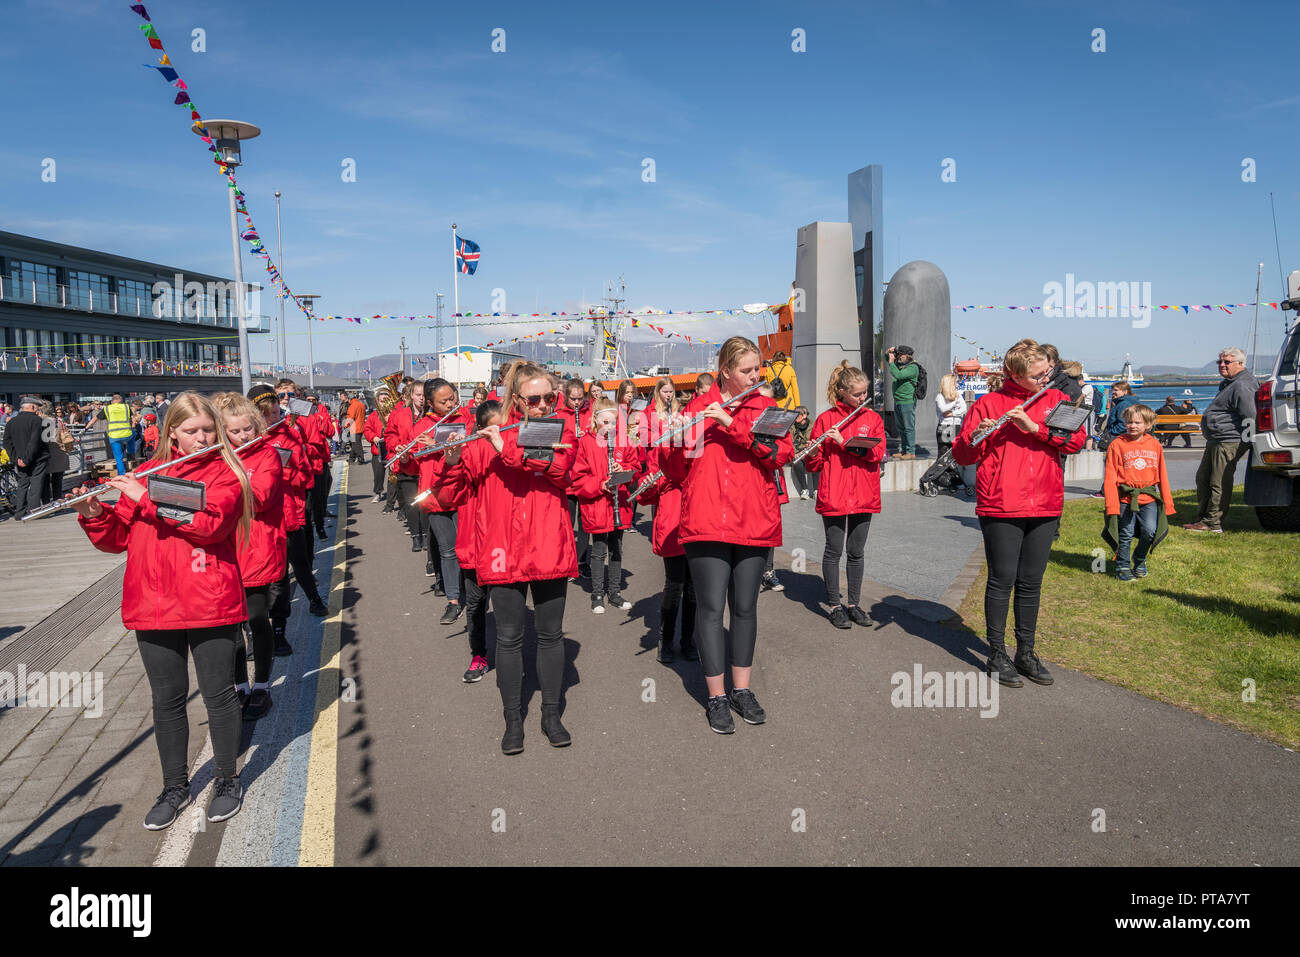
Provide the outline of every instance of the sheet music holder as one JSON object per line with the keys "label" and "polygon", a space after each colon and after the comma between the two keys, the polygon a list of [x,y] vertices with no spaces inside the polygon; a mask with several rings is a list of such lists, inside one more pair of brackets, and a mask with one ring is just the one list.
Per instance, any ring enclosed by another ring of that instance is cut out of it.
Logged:
{"label": "sheet music holder", "polygon": [[147,482],[148,494],[151,500],[155,505],[159,516],[184,524],[191,523],[194,514],[204,509],[206,505],[206,488],[205,483],[160,475],[150,475]]}
{"label": "sheet music holder", "polygon": [[280,447],[275,447],[280,459],[282,467],[288,467],[292,455],[292,449]]}
{"label": "sheet music holder", "polygon": [[876,436],[864,435],[859,435],[848,439],[844,443],[843,448],[850,450],[860,450],[865,451],[874,447],[879,444],[880,438]]}
{"label": "sheet music holder", "polygon": [[565,420],[559,417],[529,419],[518,430],[518,445],[527,448],[542,448],[549,449],[563,441]]}
{"label": "sheet music holder", "polygon": [[791,410],[786,410],[775,407],[769,407],[762,412],[751,427],[751,433],[778,439],[785,436],[790,430],[798,417],[798,412]]}
{"label": "sheet music holder", "polygon": [[612,473],[608,481],[610,485],[614,487],[631,483],[634,479],[636,474],[634,471],[617,471]]}
{"label": "sheet music holder", "polygon": [[1077,406],[1072,402],[1065,401],[1058,403],[1048,414],[1045,421],[1049,428],[1056,429],[1072,433],[1079,430],[1087,421],[1089,416],[1093,410],[1091,406],[1082,404]]}
{"label": "sheet music holder", "polygon": [[315,410],[315,404],[307,400],[298,398],[290,398],[289,403],[289,413],[300,416],[309,416],[313,414]]}
{"label": "sheet music holder", "polygon": [[466,424],[462,422],[458,423],[447,423],[436,427],[433,432],[432,441],[432,445],[439,445],[452,440],[463,437],[466,433]]}
{"label": "sheet music holder", "polygon": [[630,410],[634,412],[641,412],[648,408],[650,403],[648,399],[642,398],[635,398],[630,404]]}

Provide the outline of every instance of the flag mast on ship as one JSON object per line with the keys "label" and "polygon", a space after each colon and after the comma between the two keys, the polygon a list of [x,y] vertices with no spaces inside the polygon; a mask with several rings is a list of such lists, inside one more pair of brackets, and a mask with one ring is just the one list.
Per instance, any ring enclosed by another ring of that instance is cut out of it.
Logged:
{"label": "flag mast on ship", "polygon": [[452,251],[454,298],[454,316],[456,325],[457,373],[456,383],[457,397],[459,401],[461,388],[461,364],[463,360],[460,350],[460,342],[458,284],[458,278],[459,266],[457,260],[456,234],[457,224],[453,223],[451,227],[452,237]]}

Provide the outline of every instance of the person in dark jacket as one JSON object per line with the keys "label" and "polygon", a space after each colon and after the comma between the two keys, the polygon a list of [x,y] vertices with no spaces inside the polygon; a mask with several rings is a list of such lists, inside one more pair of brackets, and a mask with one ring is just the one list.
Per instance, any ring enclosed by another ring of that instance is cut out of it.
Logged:
{"label": "person in dark jacket", "polygon": [[1076,377],[1069,374],[1064,367],[1056,347],[1050,344],[1043,344],[1039,347],[1047,354],[1049,360],[1052,364],[1051,377],[1047,386],[1066,393],[1072,401],[1078,399],[1082,394],[1082,388]]}
{"label": "person in dark jacket", "polygon": [[1244,424],[1255,416],[1254,396],[1259,383],[1245,368],[1245,354],[1242,349],[1233,347],[1221,351],[1218,360],[1218,371],[1223,378],[1217,395],[1202,415],[1201,430],[1206,439],[1206,446],[1197,474],[1198,514],[1195,522],[1183,526],[1186,530],[1222,533],[1222,518],[1229,507],[1237,462],[1249,451],[1250,443],[1243,438]]}
{"label": "person in dark jacket", "polygon": [[1139,400],[1132,393],[1132,386],[1127,381],[1118,381],[1111,387],[1111,402],[1105,426],[1102,432],[1100,448],[1104,451],[1113,439],[1127,432],[1127,424],[1124,417],[1125,410],[1133,405],[1138,404]]}
{"label": "person in dark jacket", "polygon": [[[796,410],[798,417],[790,432],[796,454],[803,451],[810,442],[810,435],[813,425],[809,410],[806,406],[799,405]],[[819,475],[808,472],[803,462],[791,465],[790,469],[798,496],[804,500],[808,500],[811,494],[816,495]]]}
{"label": "person in dark jacket", "polygon": [[[1190,448],[1191,439],[1185,428],[1181,426],[1165,426],[1170,430],[1159,433],[1158,438],[1166,448],[1171,447],[1173,442],[1181,431],[1185,447]],[[1157,415],[1176,415],[1195,414],[1194,407],[1191,412],[1187,412],[1184,406],[1178,405],[1174,396],[1168,396],[1165,404],[1155,411]]]}
{"label": "person in dark jacket", "polygon": [[38,411],[41,400],[34,396],[23,396],[20,405],[20,411],[7,422],[5,430],[4,447],[15,467],[17,475],[17,487],[15,495],[17,506],[15,518],[21,518],[40,506],[50,458],[49,446],[44,437],[45,425]]}

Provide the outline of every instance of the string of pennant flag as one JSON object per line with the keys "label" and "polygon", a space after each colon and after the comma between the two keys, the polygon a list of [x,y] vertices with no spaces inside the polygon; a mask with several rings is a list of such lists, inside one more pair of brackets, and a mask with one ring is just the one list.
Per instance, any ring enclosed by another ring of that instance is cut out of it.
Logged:
{"label": "string of pennant flag", "polygon": [[253,254],[263,259],[265,267],[277,296],[292,300],[308,319],[314,318],[308,306],[291,291],[263,244],[248,209],[245,195],[237,184],[232,168],[224,162],[190,95],[188,87],[168,55],[146,9],[143,4],[131,4],[130,8],[145,21],[139,27],[152,49],[162,54],[157,64],[143,64],[146,68],[157,70],[162,78],[178,91],[173,101],[175,105],[188,109],[193,131],[198,134],[213,155],[213,160],[227,180],[228,188],[234,192],[237,213],[242,216],[246,225],[240,233],[241,238],[248,243]]}
{"label": "string of pennant flag", "polygon": [[[1182,310],[1186,315],[1191,311],[1211,312],[1217,309],[1232,315],[1233,308],[1243,308],[1255,306],[1256,302],[1209,304],[1164,304],[1154,305],[1149,308],[1164,310]],[[1057,314],[1072,315],[1076,312],[1083,313],[1095,310],[1114,311],[1123,308],[1130,312],[1145,308],[1137,303],[1124,307],[1098,305],[1087,309],[1076,309],[1068,305],[1052,307],[1051,312]],[[1035,312],[1044,311],[1045,307],[1041,305],[1032,306],[1020,305],[965,305],[951,307],[962,311],[1003,309]],[[1261,302],[1257,305],[1280,309],[1280,302]]]}

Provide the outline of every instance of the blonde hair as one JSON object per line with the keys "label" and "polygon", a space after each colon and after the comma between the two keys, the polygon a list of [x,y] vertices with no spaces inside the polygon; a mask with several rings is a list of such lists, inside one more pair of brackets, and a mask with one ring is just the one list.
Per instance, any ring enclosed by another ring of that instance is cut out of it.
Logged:
{"label": "blonde hair", "polygon": [[1004,369],[1009,376],[1025,376],[1030,364],[1036,361],[1049,361],[1049,356],[1035,340],[1026,338],[1019,341],[1008,350],[1004,358]]}
{"label": "blonde hair", "polygon": [[[680,405],[672,379],[665,375],[656,381],[654,389],[654,409],[663,420],[680,411]],[[661,391],[665,384],[674,390],[672,396],[668,403],[663,402]]]}
{"label": "blonde hair", "polygon": [[1154,424],[1156,419],[1156,414],[1151,408],[1144,404],[1138,403],[1126,408],[1122,414],[1124,421],[1127,422],[1132,418],[1140,415],[1149,430]]}
{"label": "blonde hair", "polygon": [[220,456],[236,475],[241,486],[243,507],[239,528],[246,542],[249,537],[255,509],[255,499],[245,471],[241,462],[230,445],[225,430],[223,418],[211,400],[195,392],[186,391],[177,395],[168,407],[160,433],[160,440],[151,461],[161,465],[172,459],[172,431],[192,416],[205,415],[213,421],[220,448]]}
{"label": "blonde hair", "polygon": [[992,372],[987,375],[986,379],[989,393],[997,391],[1003,386],[1005,379],[1004,373],[1000,372]]}
{"label": "blonde hair", "polygon": [[266,426],[264,418],[257,407],[242,394],[234,392],[227,392],[214,395],[212,400],[215,407],[225,419],[229,419],[247,415],[254,429],[256,435],[260,436],[266,432]]}
{"label": "blonde hair", "polygon": [[1073,378],[1077,378],[1083,375],[1083,369],[1080,362],[1071,360],[1064,363],[1062,367],[1067,376]]}
{"label": "blonde hair", "polygon": [[637,396],[637,389],[635,384],[631,379],[626,379],[619,382],[616,391],[616,396],[620,405],[624,400],[624,393],[630,390],[631,396],[627,401],[629,402]]}
{"label": "blonde hair", "polygon": [[849,361],[846,359],[833,369],[828,382],[827,395],[829,403],[834,406],[839,400],[838,394],[842,390],[847,391],[853,384],[860,381],[867,382],[867,377],[861,369],[849,365]]}
{"label": "blonde hair", "polygon": [[756,344],[744,336],[733,336],[725,341],[718,352],[718,366],[719,372],[728,372],[738,365],[742,357],[749,353],[761,354]]}
{"label": "blonde hair", "polygon": [[618,404],[613,400],[607,397],[602,396],[593,402],[591,409],[593,420],[595,415],[605,411],[618,410]]}
{"label": "blonde hair", "polygon": [[506,377],[503,381],[502,404],[503,414],[508,417],[514,406],[514,400],[518,395],[523,384],[538,378],[546,379],[553,389],[555,385],[550,374],[542,367],[526,360],[517,360],[508,365]]}
{"label": "blonde hair", "polygon": [[943,376],[940,381],[939,390],[944,399],[951,402],[957,398],[957,380],[956,376],[950,373]]}

